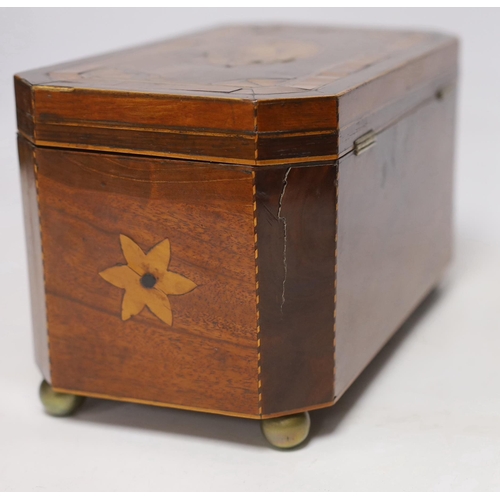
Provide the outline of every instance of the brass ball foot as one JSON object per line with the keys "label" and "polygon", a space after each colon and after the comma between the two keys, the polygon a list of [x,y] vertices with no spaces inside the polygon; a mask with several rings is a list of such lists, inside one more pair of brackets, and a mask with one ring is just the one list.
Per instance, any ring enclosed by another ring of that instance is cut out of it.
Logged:
{"label": "brass ball foot", "polygon": [[53,390],[52,386],[44,380],[40,386],[39,393],[41,401],[47,413],[53,416],[68,416],[75,412],[81,405],[85,399],[84,397],[65,393],[59,393]]}
{"label": "brass ball foot", "polygon": [[303,413],[262,420],[261,423],[262,432],[270,444],[281,449],[289,449],[297,446],[304,442],[309,433],[310,427],[310,417],[308,411]]}

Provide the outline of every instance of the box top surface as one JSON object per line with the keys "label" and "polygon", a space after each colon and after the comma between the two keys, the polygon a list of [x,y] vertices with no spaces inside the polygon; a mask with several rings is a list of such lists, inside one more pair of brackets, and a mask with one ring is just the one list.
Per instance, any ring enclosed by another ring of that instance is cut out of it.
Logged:
{"label": "box top surface", "polygon": [[[222,161],[255,165],[334,158],[341,154],[340,131],[377,109],[384,108],[445,75],[448,81],[456,75],[456,40],[443,34],[313,26],[234,26],[215,29],[149,45],[19,74],[16,80],[19,131],[36,144]],[[356,90],[366,88],[349,106],[342,106]]]}

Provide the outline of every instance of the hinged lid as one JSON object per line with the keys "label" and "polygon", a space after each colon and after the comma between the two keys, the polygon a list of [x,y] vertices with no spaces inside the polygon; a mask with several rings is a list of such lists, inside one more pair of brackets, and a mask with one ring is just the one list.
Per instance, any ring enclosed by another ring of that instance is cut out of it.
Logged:
{"label": "hinged lid", "polygon": [[221,28],[128,50],[19,74],[15,76],[19,131],[36,145],[45,146],[111,151],[252,165],[265,165],[335,159],[353,149],[354,141],[369,131],[377,133],[454,82],[457,70],[457,43],[455,38],[441,34],[305,26],[236,26]]}

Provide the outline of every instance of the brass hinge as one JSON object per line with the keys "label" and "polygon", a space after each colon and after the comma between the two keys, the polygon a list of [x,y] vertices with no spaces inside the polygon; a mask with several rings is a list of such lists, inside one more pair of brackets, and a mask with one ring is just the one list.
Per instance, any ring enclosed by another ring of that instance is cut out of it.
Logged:
{"label": "brass hinge", "polygon": [[375,145],[376,141],[376,136],[375,131],[371,130],[366,133],[354,141],[354,151],[355,155],[359,155]]}

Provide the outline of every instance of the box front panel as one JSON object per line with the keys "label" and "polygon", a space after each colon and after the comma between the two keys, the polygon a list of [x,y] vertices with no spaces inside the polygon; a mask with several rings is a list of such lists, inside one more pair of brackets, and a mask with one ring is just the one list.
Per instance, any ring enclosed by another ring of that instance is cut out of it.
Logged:
{"label": "box front panel", "polygon": [[56,388],[118,398],[194,408],[211,411],[250,415],[258,414],[257,348],[252,174],[246,170],[189,162],[43,149],[37,149],[36,155],[40,215],[45,274],[52,383]]}

